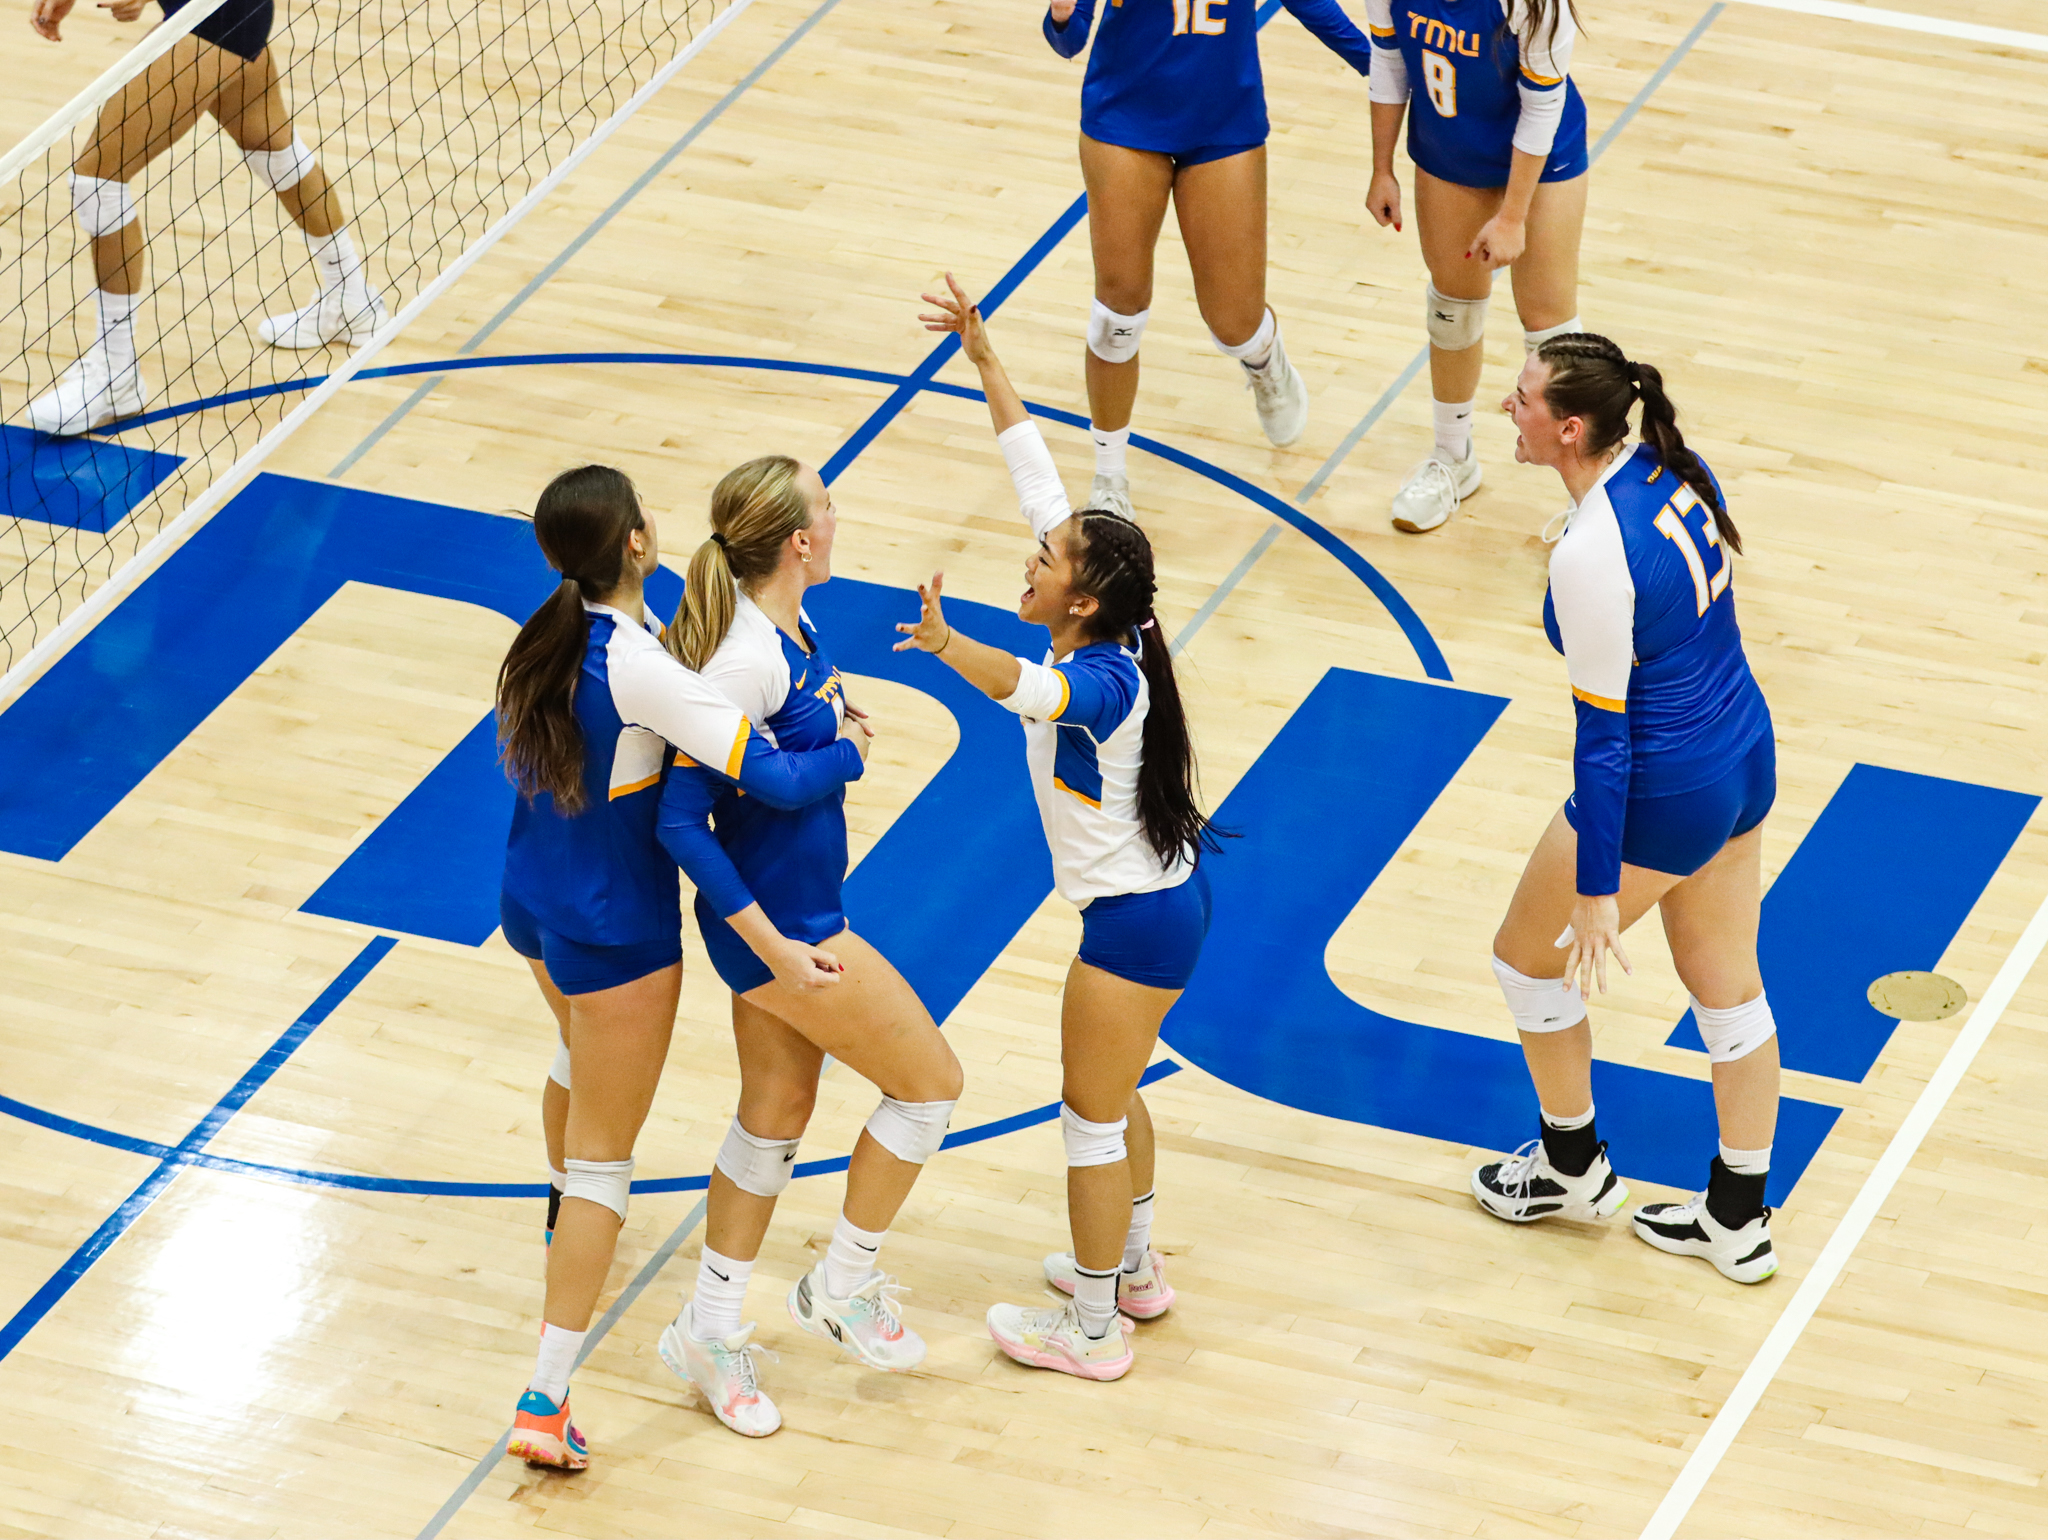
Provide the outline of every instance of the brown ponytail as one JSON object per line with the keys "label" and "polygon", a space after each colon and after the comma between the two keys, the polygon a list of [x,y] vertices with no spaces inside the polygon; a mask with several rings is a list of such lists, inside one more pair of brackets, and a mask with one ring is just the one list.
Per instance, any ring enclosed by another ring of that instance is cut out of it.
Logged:
{"label": "brown ponytail", "polygon": [[584,805],[582,733],[574,711],[574,696],[587,638],[584,600],[614,591],[623,577],[628,535],[645,527],[637,494],[625,474],[608,466],[589,465],[559,474],[541,493],[533,518],[535,536],[550,566],[564,575],[556,590],[522,627],[502,663],[497,684],[498,733],[502,762],[514,786],[529,799],[548,793],[559,812],[573,817]]}
{"label": "brown ponytail", "polygon": [[811,527],[812,517],[799,479],[801,464],[786,455],[760,456],[728,473],[713,490],[710,515],[713,532],[691,558],[683,600],[667,633],[668,647],[688,668],[704,669],[728,634],[736,612],[739,588],[757,586],[773,575],[790,534]]}
{"label": "brown ponytail", "polygon": [[1595,456],[1621,443],[1627,437],[1629,408],[1641,400],[1640,432],[1665,467],[1694,492],[1713,515],[1720,539],[1733,551],[1741,553],[1741,538],[1703,461],[1686,444],[1677,424],[1675,406],[1664,390],[1661,372],[1652,365],[1630,361],[1615,342],[1593,333],[1570,333],[1548,339],[1537,348],[1537,355],[1551,370],[1542,395],[1554,420],[1579,417],[1586,425],[1585,453]]}

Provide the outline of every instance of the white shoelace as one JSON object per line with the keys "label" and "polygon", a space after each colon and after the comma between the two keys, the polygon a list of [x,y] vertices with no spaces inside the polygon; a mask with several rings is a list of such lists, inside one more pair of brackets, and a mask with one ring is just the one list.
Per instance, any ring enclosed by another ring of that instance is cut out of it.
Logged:
{"label": "white shoelace", "polygon": [[1291,373],[1291,366],[1269,357],[1268,367],[1262,370],[1245,365],[1248,387],[1254,392],[1256,404],[1262,409],[1272,406],[1283,393],[1287,376]]}
{"label": "white shoelace", "polygon": [[875,1321],[886,1332],[892,1326],[900,1330],[902,1308],[900,1298],[911,1290],[908,1286],[900,1284],[892,1275],[882,1275],[879,1284],[872,1282],[864,1285],[851,1296],[848,1302]]}
{"label": "white shoelace", "polygon": [[762,1356],[779,1362],[779,1355],[761,1344],[750,1341],[736,1350],[721,1342],[702,1344],[708,1347],[722,1372],[738,1379],[744,1394],[751,1395],[758,1394],[759,1384],[758,1361]]}
{"label": "white shoelace", "polygon": [[1541,1138],[1528,1142],[1500,1165],[1497,1180],[1508,1197],[1527,1197],[1533,1184],[1535,1169],[1541,1157]]}
{"label": "white shoelace", "polygon": [[[1568,532],[1572,515],[1576,511],[1575,507],[1568,507],[1546,521],[1540,532],[1540,537],[1545,545],[1553,545]],[[1552,533],[1552,527],[1556,525],[1556,533]]]}

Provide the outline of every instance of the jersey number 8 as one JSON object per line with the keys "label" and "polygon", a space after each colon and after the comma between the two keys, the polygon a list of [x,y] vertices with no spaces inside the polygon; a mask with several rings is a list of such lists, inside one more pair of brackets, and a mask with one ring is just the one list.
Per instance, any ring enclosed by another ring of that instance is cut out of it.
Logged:
{"label": "jersey number 8", "polygon": [[1226,30],[1227,18],[1217,13],[1224,9],[1229,0],[1173,0],[1173,35],[1184,35],[1191,32],[1198,35],[1221,36]]}
{"label": "jersey number 8", "polygon": [[1423,49],[1420,54],[1427,93],[1438,115],[1444,118],[1454,118],[1457,114],[1456,89],[1456,67],[1448,57],[1428,49]]}
{"label": "jersey number 8", "polygon": [[[1703,553],[1682,515],[1701,503],[1689,486],[1682,488],[1656,516],[1655,527],[1676,545],[1688,569],[1695,592],[1697,613],[1703,616],[1710,604],[1726,591],[1732,575],[1726,549],[1720,549],[1720,563],[1710,580],[1706,573]],[[1710,511],[1702,530],[1709,547],[1720,548],[1718,529]]]}

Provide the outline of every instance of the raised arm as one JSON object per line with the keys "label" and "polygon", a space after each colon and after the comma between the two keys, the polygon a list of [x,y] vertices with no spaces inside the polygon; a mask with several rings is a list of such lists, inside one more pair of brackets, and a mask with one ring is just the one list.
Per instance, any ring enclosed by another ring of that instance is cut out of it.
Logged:
{"label": "raised arm", "polygon": [[1361,32],[1335,0],[1283,0],[1284,7],[1330,49],[1341,57],[1361,75],[1370,74],[1372,49],[1365,33]]}

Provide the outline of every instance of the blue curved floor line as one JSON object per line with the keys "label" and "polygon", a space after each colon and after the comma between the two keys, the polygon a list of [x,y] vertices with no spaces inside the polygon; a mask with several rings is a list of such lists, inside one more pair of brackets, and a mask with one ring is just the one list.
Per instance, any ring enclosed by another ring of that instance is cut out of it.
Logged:
{"label": "blue curved floor line", "polygon": [[[366,370],[356,378],[367,379],[490,368],[585,364],[649,364],[744,368],[858,380],[916,394],[927,391],[973,401],[986,400],[982,391],[929,378],[854,367],[728,355],[582,351],[461,358]],[[1422,620],[1390,581],[1348,543],[1295,506],[1230,471],[1156,439],[1133,434],[1132,445],[1211,480],[1254,503],[1313,540],[1357,577],[1387,610],[1410,643],[1428,677],[1449,683],[1453,677],[1444,656]],[[325,376],[303,382],[292,382],[210,398],[139,417],[107,431],[115,433],[217,405],[317,386]],[[1038,402],[1025,403],[1033,415],[1085,430],[1087,417]]]}
{"label": "blue curved floor line", "polygon": [[[544,1198],[549,1186],[538,1183],[477,1183],[404,1179],[298,1169],[200,1152],[184,1153],[50,1113],[2,1096],[0,1112],[93,1143],[208,1170],[330,1189],[429,1196],[523,1198]],[[993,1139],[1056,1119],[1061,1105],[1056,1101],[986,1124],[946,1135],[942,1149],[953,1149]],[[709,1174],[635,1181],[631,1190],[637,1194],[661,1194],[705,1190]],[[843,1172],[848,1168],[849,1156],[798,1164],[793,1175],[799,1178]],[[1147,1086],[1181,1070],[1181,1064],[1166,1059],[1147,1068],[1139,1083]]]}

